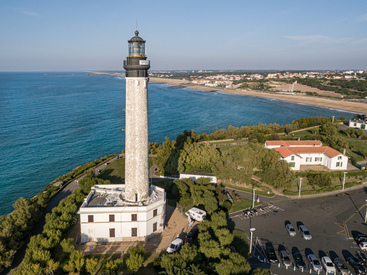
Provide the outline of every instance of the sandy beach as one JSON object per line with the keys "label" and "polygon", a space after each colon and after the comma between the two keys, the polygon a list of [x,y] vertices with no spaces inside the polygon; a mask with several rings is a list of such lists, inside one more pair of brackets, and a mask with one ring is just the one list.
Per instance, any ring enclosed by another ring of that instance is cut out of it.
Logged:
{"label": "sandy beach", "polygon": [[287,94],[271,93],[251,90],[247,90],[218,88],[207,87],[198,85],[194,85],[189,81],[174,79],[150,77],[150,82],[159,83],[169,84],[174,86],[178,86],[184,88],[189,88],[199,90],[205,92],[217,91],[218,92],[236,94],[240,95],[267,98],[304,104],[334,109],[343,110],[355,113],[367,114],[367,103],[345,101],[347,100],[327,99],[325,98],[308,96],[300,94],[293,94],[295,95]]}

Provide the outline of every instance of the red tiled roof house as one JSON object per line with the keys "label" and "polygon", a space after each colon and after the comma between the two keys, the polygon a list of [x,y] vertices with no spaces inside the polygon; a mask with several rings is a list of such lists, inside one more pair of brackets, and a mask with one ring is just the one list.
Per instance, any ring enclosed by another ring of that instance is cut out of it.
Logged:
{"label": "red tiled roof house", "polygon": [[322,165],[326,166],[329,170],[347,170],[348,157],[344,155],[338,151],[330,147],[326,146],[322,146],[321,141],[315,140],[295,141],[265,141],[265,148],[272,149],[280,153],[281,158],[289,163],[292,170],[300,170],[300,165]]}

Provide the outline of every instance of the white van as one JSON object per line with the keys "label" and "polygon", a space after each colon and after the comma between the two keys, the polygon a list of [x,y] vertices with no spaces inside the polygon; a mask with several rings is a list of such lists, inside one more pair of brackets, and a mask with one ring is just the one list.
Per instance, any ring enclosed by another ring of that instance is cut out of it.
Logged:
{"label": "white van", "polygon": [[206,219],[206,212],[198,208],[194,207],[193,207],[186,212],[185,211],[185,215],[191,218],[192,219],[200,222]]}

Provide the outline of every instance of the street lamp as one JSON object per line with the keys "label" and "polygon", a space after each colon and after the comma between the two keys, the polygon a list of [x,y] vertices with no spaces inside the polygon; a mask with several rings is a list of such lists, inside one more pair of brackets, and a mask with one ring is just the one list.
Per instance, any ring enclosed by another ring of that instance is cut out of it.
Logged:
{"label": "street lamp", "polygon": [[256,229],[254,228],[250,228],[250,250],[249,252],[251,255],[252,251],[252,247],[253,233]]}
{"label": "street lamp", "polygon": [[301,197],[301,188],[302,182],[302,178],[300,178],[299,192],[299,197]]}
{"label": "street lamp", "polygon": [[253,192],[253,203],[252,208],[254,208],[255,200],[255,193],[256,189],[254,187]]}
{"label": "street lamp", "polygon": [[347,173],[348,172],[344,172],[343,185],[342,189],[344,192],[345,180],[345,176]]}
{"label": "street lamp", "polygon": [[366,212],[365,219],[365,223],[367,223],[367,199],[366,201]]}

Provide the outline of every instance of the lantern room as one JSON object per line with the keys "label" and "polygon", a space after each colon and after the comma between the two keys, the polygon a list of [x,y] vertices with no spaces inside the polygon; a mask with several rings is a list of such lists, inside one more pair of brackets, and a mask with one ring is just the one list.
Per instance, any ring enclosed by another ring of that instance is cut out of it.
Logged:
{"label": "lantern room", "polygon": [[146,41],[142,39],[142,38],[138,36],[139,32],[136,30],[135,32],[135,36],[133,37],[128,41],[129,45],[129,57],[145,57],[145,43]]}

